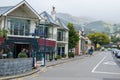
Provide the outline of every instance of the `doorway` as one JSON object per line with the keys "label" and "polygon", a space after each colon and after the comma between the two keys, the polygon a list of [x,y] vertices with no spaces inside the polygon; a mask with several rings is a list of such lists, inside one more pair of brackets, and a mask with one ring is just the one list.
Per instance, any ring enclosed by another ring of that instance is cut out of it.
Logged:
{"label": "doorway", "polygon": [[30,47],[30,44],[14,44],[14,58],[17,58],[19,53],[20,53],[22,49],[28,49],[29,51]]}

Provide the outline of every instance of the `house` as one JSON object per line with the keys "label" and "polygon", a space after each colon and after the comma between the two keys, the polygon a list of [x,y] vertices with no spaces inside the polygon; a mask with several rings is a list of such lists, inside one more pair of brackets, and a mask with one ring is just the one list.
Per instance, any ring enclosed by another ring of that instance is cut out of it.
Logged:
{"label": "house", "polygon": [[36,26],[36,23],[39,22],[40,18],[39,14],[25,1],[25,0],[21,2],[14,6],[12,6],[0,7],[0,28],[4,28],[4,29],[8,30],[8,38],[5,42],[5,43],[10,50],[14,52],[14,58],[18,58],[17,57],[19,53],[24,48],[31,50],[33,49],[34,45],[34,37],[30,34],[35,32],[34,31],[34,30]]}
{"label": "house", "polygon": [[[68,52],[68,39],[64,40],[66,38],[68,38],[68,30],[67,30],[63,28],[67,28],[61,23],[60,22],[55,22],[57,21],[53,19],[53,17],[46,12],[45,11],[40,14],[33,9],[25,0],[24,0],[18,4],[14,6],[0,7],[0,28],[4,28],[4,29],[8,30],[8,36],[7,40],[4,41],[4,45],[6,45],[8,49],[12,51],[14,54],[14,58],[17,58],[19,53],[20,53],[22,49],[27,49],[30,53],[33,49],[37,54],[37,58],[40,59],[44,56],[42,55],[45,54],[47,60],[51,59],[49,58],[55,59],[53,58],[57,55],[63,56],[63,54],[67,54]],[[61,46],[63,46],[60,48],[62,48],[60,52],[58,48],[60,46]],[[65,33],[64,34],[59,32],[59,30],[61,30]],[[59,37],[60,39],[60,40],[58,39]],[[64,36],[64,39],[63,38]]]}
{"label": "house", "polygon": [[[40,14],[41,18],[42,18],[40,22],[40,24],[46,23],[46,31],[47,29],[46,34],[46,39],[50,41],[50,40],[54,41],[54,46],[53,44],[54,48],[48,50],[52,50],[55,52],[49,51],[47,55],[46,53],[46,57],[49,57],[54,58],[58,55],[62,57],[64,57],[68,55],[68,32],[69,30],[59,18],[56,18],[56,14],[55,7],[53,7],[53,11],[51,13],[51,15],[50,15],[46,12],[45,11]],[[42,28],[42,31],[44,26],[41,26],[41,27],[40,31]]]}
{"label": "house", "polygon": [[80,39],[77,44],[75,48],[75,55],[82,55],[88,53],[88,47],[89,49],[92,45],[91,41],[89,39],[85,34],[83,27],[80,27],[76,29],[77,32],[80,38]]}

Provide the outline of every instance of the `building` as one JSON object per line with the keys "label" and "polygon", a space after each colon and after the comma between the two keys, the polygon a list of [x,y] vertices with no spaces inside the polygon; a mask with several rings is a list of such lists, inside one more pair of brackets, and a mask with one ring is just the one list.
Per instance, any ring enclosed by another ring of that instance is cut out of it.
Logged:
{"label": "building", "polygon": [[62,57],[64,57],[68,55],[68,32],[69,30],[59,18],[56,18],[56,14],[55,7],[53,7],[53,9],[51,13],[51,15],[50,15],[46,12],[45,11],[40,14],[41,18],[42,18],[40,22],[40,24],[46,23],[46,28],[47,32],[46,30],[47,34],[46,32],[47,35],[46,36],[47,40],[52,40],[54,43],[54,45],[51,45],[55,47],[50,50],[54,50],[54,52],[52,53],[50,53],[51,51],[48,53],[48,56],[54,58],[58,55]]}
{"label": "building", "polygon": [[[37,54],[38,59],[41,59],[44,53],[46,54],[46,59],[54,58],[56,54],[57,55],[61,55],[69,53],[68,52],[68,40],[64,41],[63,38],[68,38],[68,30],[61,28],[64,27],[62,23],[58,22],[51,17],[47,12],[42,12],[44,13],[39,14],[24,0],[18,4],[14,6],[0,7],[0,28],[4,28],[4,29],[8,30],[8,39],[4,41],[4,45],[6,45],[14,54],[14,58],[18,58],[17,57],[20,51],[25,48],[31,52],[31,50],[34,50]],[[64,50],[63,48],[63,46],[61,51],[63,51],[64,52],[60,52],[58,47],[60,42],[60,45],[64,46]],[[59,30],[61,30],[65,32],[64,34],[59,33]],[[58,38],[62,39],[62,41],[58,39]]]}
{"label": "building", "polygon": [[76,28],[78,29],[76,30],[78,34],[80,37],[80,39],[77,44],[75,48],[75,55],[80,55],[87,54],[88,53],[88,49],[92,46],[92,44],[88,37],[85,35],[84,28],[82,27],[78,27],[80,28]]}
{"label": "building", "polygon": [[34,30],[36,26],[36,23],[39,22],[40,18],[39,14],[25,1],[23,1],[18,4],[14,6],[12,6],[0,7],[0,28],[4,28],[4,29],[8,30],[8,38],[5,42],[5,43],[9,49],[10,48],[14,53],[14,58],[18,58],[17,57],[19,53],[24,48],[31,50],[32,50],[32,49],[34,45],[34,37],[30,34],[35,32],[34,31]]}

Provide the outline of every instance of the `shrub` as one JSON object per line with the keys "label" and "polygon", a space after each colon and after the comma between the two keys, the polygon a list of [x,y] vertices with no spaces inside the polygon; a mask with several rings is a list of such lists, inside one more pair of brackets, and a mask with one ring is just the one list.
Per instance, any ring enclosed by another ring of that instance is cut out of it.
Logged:
{"label": "shrub", "polygon": [[68,55],[69,58],[74,57],[74,53],[73,52],[69,52]]}
{"label": "shrub", "polygon": [[57,60],[57,57],[53,58],[56,60]]}
{"label": "shrub", "polygon": [[27,58],[28,57],[26,53],[22,51],[22,53],[21,51],[18,55],[18,58]]}
{"label": "shrub", "polygon": [[67,55],[65,53],[63,57],[66,58]]}
{"label": "shrub", "polygon": [[61,56],[59,55],[56,56],[57,59],[61,59]]}

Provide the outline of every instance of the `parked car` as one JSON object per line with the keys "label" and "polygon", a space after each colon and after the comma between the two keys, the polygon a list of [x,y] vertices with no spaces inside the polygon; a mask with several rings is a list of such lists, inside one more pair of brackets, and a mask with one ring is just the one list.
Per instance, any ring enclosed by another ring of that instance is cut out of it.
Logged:
{"label": "parked car", "polygon": [[120,58],[120,49],[115,55],[115,57]]}
{"label": "parked car", "polygon": [[117,49],[113,49],[112,52],[114,55],[118,53],[119,50]]}

